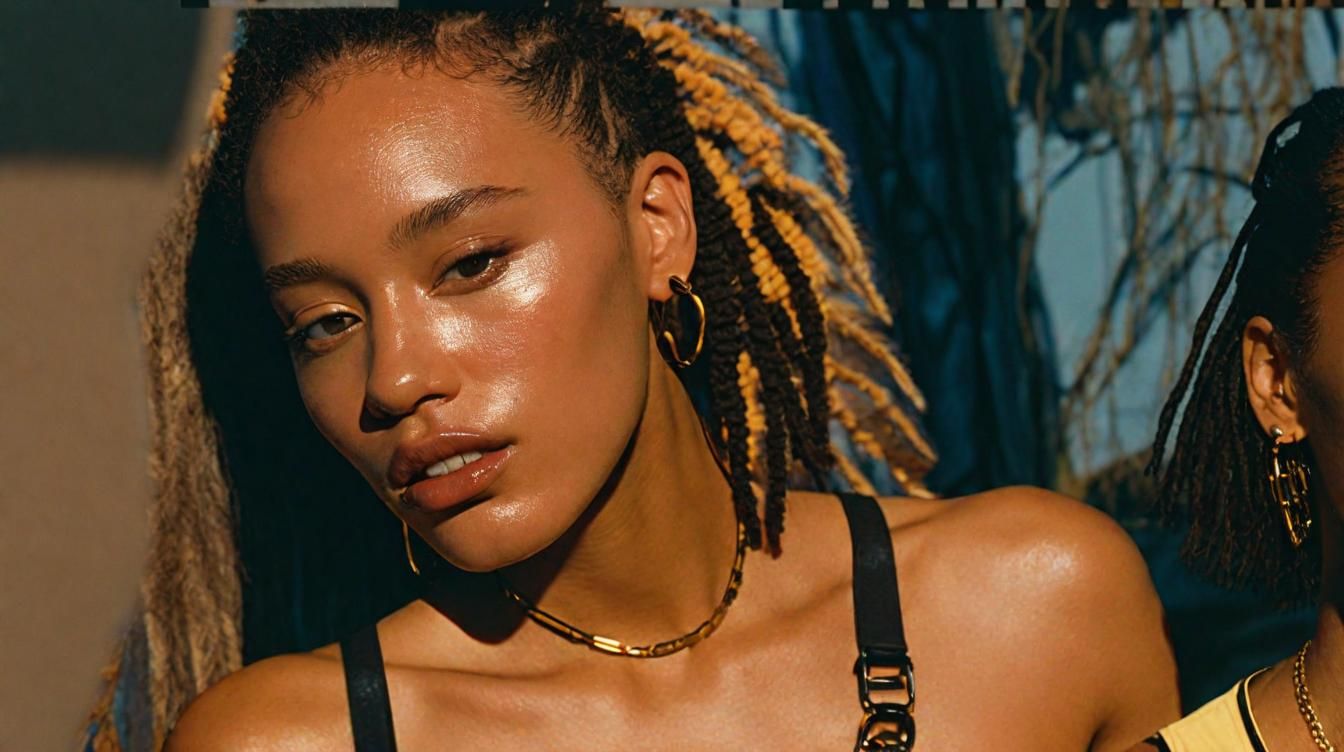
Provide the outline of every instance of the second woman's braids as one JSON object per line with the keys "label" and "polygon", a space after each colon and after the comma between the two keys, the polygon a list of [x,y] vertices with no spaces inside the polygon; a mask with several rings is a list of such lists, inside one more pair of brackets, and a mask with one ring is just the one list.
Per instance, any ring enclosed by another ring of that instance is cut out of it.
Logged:
{"label": "second woman's braids", "polygon": [[[1305,399],[1314,397],[1309,361],[1317,332],[1315,276],[1323,264],[1337,255],[1339,238],[1344,235],[1344,88],[1320,90],[1268,133],[1251,186],[1254,206],[1238,234],[1211,295],[1196,322],[1191,350],[1161,414],[1148,472],[1159,477],[1158,506],[1164,516],[1189,525],[1183,552],[1195,567],[1225,585],[1259,587],[1286,603],[1302,603],[1312,598],[1320,580],[1320,535],[1309,537],[1301,549],[1291,546],[1270,487],[1267,464],[1273,441],[1252,411],[1243,364],[1242,332],[1252,317],[1264,316],[1273,327],[1272,340]],[[1309,462],[1311,436],[1296,447]]]}
{"label": "second woman's braids", "polygon": [[[1194,344],[1183,366],[1173,390],[1172,397],[1164,405],[1160,415],[1158,432],[1155,438],[1153,452],[1147,468],[1148,473],[1157,472],[1166,449],[1168,437],[1180,406],[1200,361],[1204,357],[1203,350],[1207,342],[1208,332],[1224,303],[1224,298],[1233,281],[1248,240],[1258,224],[1259,216],[1253,209],[1240,230],[1225,264],[1218,277],[1211,295],[1197,319],[1192,338]],[[1182,447],[1179,440],[1176,452]]]}

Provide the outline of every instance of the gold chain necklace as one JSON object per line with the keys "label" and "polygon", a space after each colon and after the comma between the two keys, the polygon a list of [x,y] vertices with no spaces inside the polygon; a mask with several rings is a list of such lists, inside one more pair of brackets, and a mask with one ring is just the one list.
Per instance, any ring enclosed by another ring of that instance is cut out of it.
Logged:
{"label": "gold chain necklace", "polygon": [[1326,737],[1323,727],[1312,704],[1307,686],[1305,672],[1305,656],[1312,641],[1308,640],[1298,652],[1294,663],[1293,678],[1298,709],[1306,723],[1316,745],[1323,752],[1335,752],[1335,747]]}
{"label": "gold chain necklace", "polygon": [[725,591],[718,605],[707,619],[693,630],[676,638],[642,646],[630,645],[619,640],[586,632],[541,609],[509,586],[502,575],[498,575],[501,587],[505,595],[524,609],[530,618],[542,626],[572,641],[603,653],[638,658],[657,658],[675,653],[699,643],[715,631],[722,622],[729,607],[735,599],[741,584],[747,543],[745,526],[739,521],[737,528],[737,539],[735,559]]}

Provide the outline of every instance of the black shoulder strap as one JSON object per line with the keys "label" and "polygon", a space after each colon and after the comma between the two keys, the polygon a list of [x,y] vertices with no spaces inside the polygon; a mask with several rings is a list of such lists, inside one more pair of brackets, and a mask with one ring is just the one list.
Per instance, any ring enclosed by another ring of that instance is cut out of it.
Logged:
{"label": "black shoulder strap", "polygon": [[[854,669],[858,679],[860,702],[865,713],[856,749],[875,748],[908,750],[913,748],[915,731],[913,715],[915,694],[912,665],[904,632],[895,561],[888,525],[880,507],[872,497],[855,494],[839,494],[848,522],[852,541],[853,589],[858,656]],[[899,693],[896,700],[885,699],[890,693]],[[883,702],[872,695],[877,692],[883,693]]]}
{"label": "black shoulder strap", "polygon": [[376,624],[372,624],[341,640],[341,647],[349,707],[356,752],[395,752],[396,748],[388,689]]}
{"label": "black shoulder strap", "polygon": [[887,523],[879,505],[870,497],[852,494],[840,494],[849,525],[853,555],[853,583],[857,640],[861,648],[869,646],[907,652],[900,603],[894,556]]}
{"label": "black shoulder strap", "polygon": [[1241,681],[1237,690],[1237,699],[1239,711],[1246,734],[1250,741],[1255,752],[1267,752],[1266,747],[1261,737],[1250,707],[1248,691],[1250,681],[1256,674],[1252,674]]}

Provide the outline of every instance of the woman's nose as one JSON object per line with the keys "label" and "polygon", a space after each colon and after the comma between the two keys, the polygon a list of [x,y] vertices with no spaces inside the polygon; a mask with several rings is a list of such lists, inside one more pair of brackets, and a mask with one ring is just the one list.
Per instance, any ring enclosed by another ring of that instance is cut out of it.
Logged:
{"label": "woman's nose", "polygon": [[365,390],[364,415],[378,424],[388,424],[414,412],[422,402],[454,398],[460,387],[453,354],[446,345],[446,333],[421,310],[394,310],[371,322],[368,344],[368,366]]}

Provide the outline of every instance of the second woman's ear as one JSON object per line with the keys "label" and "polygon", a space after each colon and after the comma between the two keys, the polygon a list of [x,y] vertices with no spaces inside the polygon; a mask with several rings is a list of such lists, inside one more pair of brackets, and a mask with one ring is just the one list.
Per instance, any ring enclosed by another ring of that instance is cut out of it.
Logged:
{"label": "second woman's ear", "polygon": [[667,280],[673,275],[688,281],[696,258],[697,236],[689,175],[685,167],[676,157],[664,152],[653,152],[643,158],[633,171],[627,211],[632,249],[650,300],[665,301],[673,295]]}
{"label": "second woman's ear", "polygon": [[1297,386],[1288,367],[1288,360],[1270,321],[1262,316],[1255,316],[1247,322],[1242,334],[1242,358],[1248,398],[1253,412],[1262,429],[1269,435],[1274,427],[1282,429],[1284,442],[1292,442],[1305,438],[1306,432],[1301,423]]}

